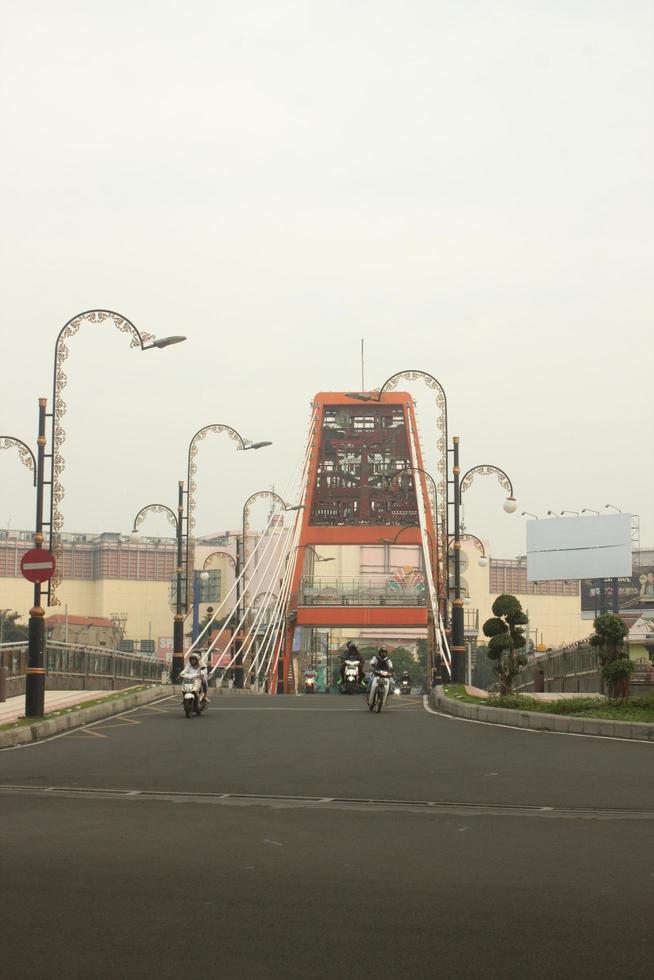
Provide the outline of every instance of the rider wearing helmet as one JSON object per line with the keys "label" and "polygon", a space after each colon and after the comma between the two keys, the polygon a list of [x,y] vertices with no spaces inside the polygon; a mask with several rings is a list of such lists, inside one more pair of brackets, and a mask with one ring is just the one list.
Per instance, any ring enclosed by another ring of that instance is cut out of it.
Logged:
{"label": "rider wearing helmet", "polygon": [[344,683],[345,660],[357,660],[359,665],[358,669],[359,673],[358,679],[360,684],[364,681],[365,673],[363,667],[363,658],[356,645],[353,641],[347,641],[345,652],[341,655],[340,674],[340,682]]}
{"label": "rider wearing helmet", "polygon": [[197,653],[191,652],[188,658],[187,664],[184,671],[188,676],[193,676],[199,672],[204,697],[208,704],[209,701],[208,696],[208,682],[206,665],[202,664],[201,660]]}
{"label": "rider wearing helmet", "polygon": [[377,654],[371,658],[370,665],[371,670],[367,687],[367,696],[369,697],[372,686],[373,680],[379,671],[386,671],[392,675],[393,673],[393,665],[388,653],[388,649],[383,645],[380,646]]}

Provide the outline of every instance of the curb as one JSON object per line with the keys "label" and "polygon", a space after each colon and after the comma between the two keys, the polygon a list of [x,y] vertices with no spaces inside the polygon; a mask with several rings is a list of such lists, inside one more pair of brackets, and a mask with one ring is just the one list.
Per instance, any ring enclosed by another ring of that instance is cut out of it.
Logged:
{"label": "curb", "polygon": [[169,696],[174,690],[173,685],[156,685],[145,690],[122,697],[115,697],[87,708],[83,708],[48,720],[38,721],[31,725],[24,725],[12,730],[0,732],[0,749],[11,748],[32,743],[41,739],[46,739],[63,732],[81,727],[95,721],[105,719],[156,700]]}
{"label": "curb", "polygon": [[654,724],[614,721],[595,718],[587,718],[491,707],[456,700],[446,697],[440,687],[430,691],[429,701],[432,708],[448,715],[476,721],[531,730],[582,735],[587,735],[654,742]]}

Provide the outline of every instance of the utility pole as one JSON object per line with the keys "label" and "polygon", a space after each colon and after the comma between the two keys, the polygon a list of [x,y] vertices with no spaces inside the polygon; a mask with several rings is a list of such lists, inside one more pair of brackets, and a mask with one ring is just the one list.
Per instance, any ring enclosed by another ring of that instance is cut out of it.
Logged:
{"label": "utility pole", "polygon": [[[44,617],[46,612],[41,605],[42,589],[38,581],[34,586],[33,606],[30,610],[28,637],[28,664],[26,670],[25,718],[44,717],[45,678],[46,670],[44,661],[45,643]],[[36,548],[43,549],[43,513],[44,481],[46,410],[47,399],[40,397],[37,448],[37,483],[35,533],[34,540]]]}

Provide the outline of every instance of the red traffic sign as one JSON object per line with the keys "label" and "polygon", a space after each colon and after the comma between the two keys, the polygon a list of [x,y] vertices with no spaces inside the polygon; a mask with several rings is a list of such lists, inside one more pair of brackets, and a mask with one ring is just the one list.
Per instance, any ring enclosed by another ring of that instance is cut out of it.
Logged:
{"label": "red traffic sign", "polygon": [[20,564],[21,572],[24,578],[33,583],[41,583],[50,579],[54,574],[56,567],[56,561],[54,555],[46,549],[36,548],[25,553],[22,558]]}

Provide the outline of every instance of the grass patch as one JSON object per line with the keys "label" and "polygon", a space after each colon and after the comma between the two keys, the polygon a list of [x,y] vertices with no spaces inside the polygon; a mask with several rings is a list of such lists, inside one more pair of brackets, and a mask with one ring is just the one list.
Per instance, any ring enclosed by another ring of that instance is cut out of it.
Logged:
{"label": "grass patch", "polygon": [[464,685],[450,684],[444,688],[445,695],[455,700],[485,705],[491,707],[578,717],[596,718],[616,721],[654,723],[654,695],[610,701],[599,697],[584,697],[547,701],[537,700],[526,695],[516,694],[500,696],[490,696],[487,700],[466,694]]}
{"label": "grass patch", "polygon": [[134,694],[147,689],[152,685],[140,685],[108,693],[106,696],[102,696],[48,713],[41,718],[21,718],[12,722],[0,725],[0,732],[7,731],[31,725],[36,724],[42,721],[52,720],[67,714],[72,714],[80,710],[124,696]]}

